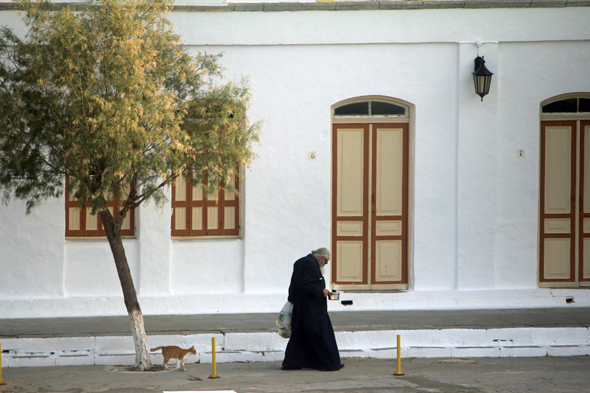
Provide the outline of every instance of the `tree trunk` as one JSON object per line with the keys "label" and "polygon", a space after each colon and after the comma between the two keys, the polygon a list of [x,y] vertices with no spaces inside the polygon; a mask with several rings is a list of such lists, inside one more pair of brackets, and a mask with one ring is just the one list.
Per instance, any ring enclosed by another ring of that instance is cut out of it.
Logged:
{"label": "tree trunk", "polygon": [[150,370],[152,365],[149,353],[149,348],[144,326],[143,315],[138,300],[125,252],[120,232],[120,225],[116,225],[112,215],[108,209],[98,211],[101,218],[114,259],[123,292],[124,301],[129,317],[131,330],[135,345],[136,356],[135,363],[136,368],[140,370]]}

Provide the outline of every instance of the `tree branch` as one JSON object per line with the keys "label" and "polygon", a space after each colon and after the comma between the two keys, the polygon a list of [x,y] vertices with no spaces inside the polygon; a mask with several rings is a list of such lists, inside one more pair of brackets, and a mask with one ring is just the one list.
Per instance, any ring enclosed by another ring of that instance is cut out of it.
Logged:
{"label": "tree branch", "polygon": [[155,188],[149,192],[144,193],[138,196],[137,197],[134,208],[138,207],[142,202],[148,198],[157,191],[167,185],[173,182],[176,178],[180,176],[180,173],[175,175],[162,182]]}

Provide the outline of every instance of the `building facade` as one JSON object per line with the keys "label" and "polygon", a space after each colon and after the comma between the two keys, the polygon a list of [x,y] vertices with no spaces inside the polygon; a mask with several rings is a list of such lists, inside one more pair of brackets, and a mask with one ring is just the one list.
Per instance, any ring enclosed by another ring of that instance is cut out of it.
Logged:
{"label": "building facade", "polygon": [[[590,306],[590,164],[585,157],[590,148],[590,84],[590,1],[466,1],[402,1],[230,3],[180,2],[169,16],[190,52],[222,53],[228,79],[249,75],[253,96],[250,118],[264,122],[256,161],[244,171],[239,195],[222,195],[220,205],[208,206],[197,188],[177,183],[167,191],[170,202],[163,209],[144,204],[136,210],[124,243],[142,308],[145,314],[249,312],[278,312],[286,299],[293,261],[323,245],[334,252],[326,280],[355,303],[349,307],[330,301],[331,310],[550,307]],[[112,256],[96,222],[71,209],[66,196],[48,201],[26,216],[24,204],[16,200],[0,208],[0,318],[125,314],[121,290]],[[493,75],[489,94],[482,98],[474,93],[474,59],[482,55]],[[0,22],[23,34],[24,28],[10,2],[0,2]],[[199,209],[199,227],[179,216],[186,200],[189,209]],[[97,236],[72,232],[71,225],[97,229]]]}

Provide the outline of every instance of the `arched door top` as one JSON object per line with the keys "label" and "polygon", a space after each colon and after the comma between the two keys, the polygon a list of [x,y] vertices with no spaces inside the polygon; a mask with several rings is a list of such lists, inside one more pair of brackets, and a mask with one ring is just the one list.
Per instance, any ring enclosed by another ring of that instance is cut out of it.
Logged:
{"label": "arched door top", "polygon": [[582,120],[590,118],[590,93],[586,92],[580,92],[576,93],[572,93],[564,94],[547,99],[541,102],[540,107],[541,120],[555,120],[559,119],[564,120],[575,120],[582,119]]}
{"label": "arched door top", "polygon": [[567,113],[590,113],[590,95],[577,95],[564,98],[559,98],[551,100],[542,104],[542,114],[560,113],[558,114]]}
{"label": "arched door top", "polygon": [[345,100],[335,104],[332,107],[332,115],[335,119],[339,118],[409,118],[410,109],[410,105],[400,100],[382,96],[369,96],[367,97],[359,97]]}

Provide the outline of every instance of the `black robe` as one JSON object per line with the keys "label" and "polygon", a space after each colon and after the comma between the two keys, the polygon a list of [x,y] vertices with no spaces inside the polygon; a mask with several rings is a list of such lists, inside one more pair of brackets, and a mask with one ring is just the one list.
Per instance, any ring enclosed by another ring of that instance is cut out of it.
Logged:
{"label": "black robe", "polygon": [[323,294],[326,285],[317,260],[313,255],[309,254],[295,262],[289,290],[288,301],[294,304],[291,324],[292,334],[287,346],[283,363],[284,366],[308,368],[326,371],[332,371],[341,369],[341,363],[338,349],[332,325],[327,310],[327,299]]}

